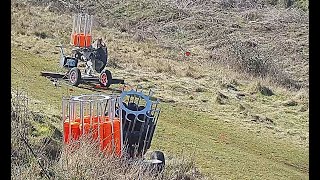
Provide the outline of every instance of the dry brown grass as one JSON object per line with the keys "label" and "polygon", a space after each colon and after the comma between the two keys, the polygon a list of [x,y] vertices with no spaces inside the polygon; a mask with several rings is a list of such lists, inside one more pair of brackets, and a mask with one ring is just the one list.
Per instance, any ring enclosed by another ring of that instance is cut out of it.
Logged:
{"label": "dry brown grass", "polygon": [[83,136],[80,141],[80,147],[79,147],[79,142],[76,142],[77,148],[70,154],[70,148],[73,148],[72,143],[65,148],[58,163],[55,165],[54,170],[56,174],[59,178],[66,179],[76,178],[95,179],[164,179],[200,179],[204,178],[196,168],[194,162],[190,159],[181,157],[168,159],[164,172],[157,172],[153,166],[146,163],[141,159],[128,159],[124,157],[120,158],[113,156],[105,156],[99,149],[99,144],[89,136]]}

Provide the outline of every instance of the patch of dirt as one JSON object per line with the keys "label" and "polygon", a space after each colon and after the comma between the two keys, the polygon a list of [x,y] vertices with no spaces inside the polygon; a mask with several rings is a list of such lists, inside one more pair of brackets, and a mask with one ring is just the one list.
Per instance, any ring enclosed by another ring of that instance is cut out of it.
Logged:
{"label": "patch of dirt", "polygon": [[267,117],[263,117],[258,115],[251,115],[251,121],[259,123],[264,123],[268,124],[275,125],[275,122],[271,119]]}

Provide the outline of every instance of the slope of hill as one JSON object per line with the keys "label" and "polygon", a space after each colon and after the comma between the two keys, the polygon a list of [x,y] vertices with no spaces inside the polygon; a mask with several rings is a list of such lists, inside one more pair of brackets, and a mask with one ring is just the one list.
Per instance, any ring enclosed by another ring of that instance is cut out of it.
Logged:
{"label": "slope of hill", "polygon": [[[71,25],[71,16],[80,6],[95,15],[94,36],[105,38],[109,51],[109,68],[116,77],[123,78],[130,84],[140,84],[146,89],[153,88],[161,101],[162,112],[152,145],[152,149],[160,149],[169,154],[179,154],[184,153],[194,157],[196,165],[207,176],[218,179],[308,179],[309,169],[308,143],[309,139],[308,83],[309,79],[308,72],[308,13],[295,8],[285,9],[252,1],[242,1],[252,3],[238,3],[241,1],[125,1],[115,0],[106,2],[78,1],[27,1],[12,1],[12,20],[11,45],[12,49],[11,72],[12,87],[24,87],[32,100],[30,105],[33,111],[41,112],[48,117],[44,122],[61,131],[59,116],[62,96],[67,94],[69,86],[61,83],[61,87],[54,87],[48,79],[39,76],[40,70],[59,71],[58,64],[59,52],[55,45],[60,43],[68,45]],[[74,88],[74,94],[93,93],[82,85],[78,88]],[[106,94],[119,87],[114,84]],[[184,56],[185,51],[191,51],[191,57]],[[274,95],[265,93],[270,88]],[[43,136],[48,135],[37,129]]]}

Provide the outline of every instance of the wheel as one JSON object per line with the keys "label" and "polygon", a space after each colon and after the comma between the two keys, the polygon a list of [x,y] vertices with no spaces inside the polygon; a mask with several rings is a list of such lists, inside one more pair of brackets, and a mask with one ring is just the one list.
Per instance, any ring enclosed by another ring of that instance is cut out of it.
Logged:
{"label": "wheel", "polygon": [[156,168],[157,171],[160,172],[164,169],[165,164],[165,160],[164,153],[160,151],[155,151],[151,153],[151,159],[154,160],[158,160],[162,161],[162,162],[155,164]]}
{"label": "wheel", "polygon": [[103,70],[100,74],[100,85],[102,86],[109,87],[111,84],[112,80],[112,76],[110,71],[108,70]]}
{"label": "wheel", "polygon": [[69,82],[72,84],[70,85],[77,86],[80,84],[81,78],[81,74],[80,70],[76,67],[72,67],[74,68],[70,69],[69,74]]}

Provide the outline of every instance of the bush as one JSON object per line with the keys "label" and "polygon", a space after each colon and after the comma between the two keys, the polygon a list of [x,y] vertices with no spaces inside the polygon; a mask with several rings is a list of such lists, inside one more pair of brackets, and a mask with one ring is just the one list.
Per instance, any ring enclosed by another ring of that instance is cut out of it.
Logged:
{"label": "bush", "polygon": [[241,71],[243,71],[255,76],[261,77],[265,77],[269,74],[273,74],[277,71],[272,61],[272,60],[267,57],[262,55],[258,50],[257,45],[255,42],[250,41],[247,41],[243,42],[234,42],[231,46],[230,52],[232,53],[231,56],[232,57],[230,63]]}
{"label": "bush", "polygon": [[309,0],[295,0],[294,5],[294,6],[299,8],[305,11],[309,10]]}
{"label": "bush", "polygon": [[231,47],[228,52],[230,57],[228,62],[226,63],[233,68],[240,71],[256,77],[263,78],[267,77],[276,83],[280,85],[289,88],[301,89],[301,85],[297,82],[293,80],[282,70],[281,66],[275,63],[271,58],[271,54],[266,54],[269,52],[264,52],[259,49],[257,43],[250,41],[236,41],[231,44]]}

